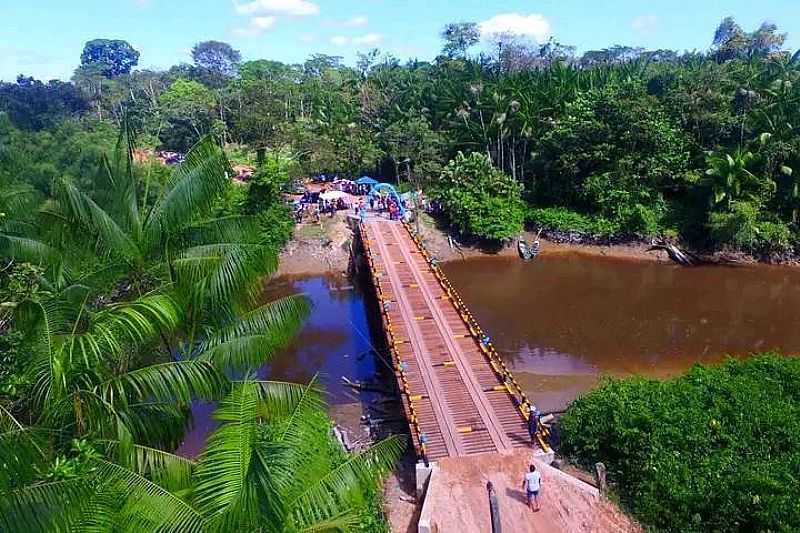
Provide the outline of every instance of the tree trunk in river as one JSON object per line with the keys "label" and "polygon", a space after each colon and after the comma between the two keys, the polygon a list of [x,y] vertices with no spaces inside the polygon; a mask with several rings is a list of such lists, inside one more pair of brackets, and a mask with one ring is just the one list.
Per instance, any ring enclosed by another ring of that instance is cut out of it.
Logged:
{"label": "tree trunk in river", "polygon": [[695,266],[703,262],[693,254],[684,251],[671,244],[665,243],[657,243],[647,250],[650,251],[660,250],[666,252],[671,260],[682,266]]}

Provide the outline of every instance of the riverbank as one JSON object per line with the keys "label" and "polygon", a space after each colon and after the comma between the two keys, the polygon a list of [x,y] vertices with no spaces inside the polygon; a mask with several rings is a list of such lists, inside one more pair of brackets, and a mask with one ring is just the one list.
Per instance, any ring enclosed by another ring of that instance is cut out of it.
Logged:
{"label": "riverbank", "polygon": [[[346,220],[351,211],[340,211],[332,217],[324,216],[320,223],[306,222],[296,226],[293,237],[281,253],[277,276],[307,276],[331,274],[346,275],[348,268],[353,233]],[[497,256],[516,257],[517,251],[513,245],[493,248],[474,243],[451,242],[447,230],[439,226],[433,218],[423,215],[419,227],[425,247],[441,261],[455,261],[468,258]],[[609,257],[652,262],[670,262],[666,253],[660,251],[648,252],[649,244],[638,242],[609,245],[563,243],[541,238],[542,253],[553,254],[573,254]],[[527,231],[521,234],[525,240],[534,241],[536,232]]]}
{"label": "riverbank", "polygon": [[348,210],[335,213],[333,217],[324,215],[319,223],[309,222],[299,224],[295,227],[292,238],[281,253],[277,276],[307,276],[333,274],[347,274],[350,255],[350,245],[352,241],[353,233],[347,223]]}
{"label": "riverbank", "polygon": [[[518,234],[529,243],[539,238],[542,253],[552,255],[569,254],[659,263],[672,263],[666,251],[652,249],[652,242],[643,239],[616,237],[600,238],[575,232],[543,231],[540,235],[538,230],[528,228]],[[423,215],[420,220],[419,229],[427,248],[441,261],[455,261],[468,258],[493,256],[504,257],[516,257],[519,253],[513,244],[504,245],[492,245],[478,241],[458,241],[441,222],[427,215]],[[731,265],[750,265],[783,266],[796,267],[800,266],[800,259],[794,255],[763,257],[754,256],[743,252],[725,251],[704,251],[688,249],[687,250],[710,264]]]}
{"label": "riverbank", "polygon": [[[281,254],[278,276],[302,276],[330,274],[347,275],[353,233],[347,222],[350,211],[340,211],[332,217],[324,216],[320,223],[303,223],[296,226],[293,237]],[[539,238],[541,245],[541,253],[549,255],[574,255],[590,257],[602,257],[643,262],[668,264],[672,262],[666,252],[661,250],[651,250],[651,243],[642,240],[624,239],[612,239],[608,240],[586,239],[579,235],[544,232]],[[515,245],[490,245],[475,241],[459,241],[451,235],[447,228],[428,215],[423,215],[418,226],[423,242],[432,255],[443,262],[455,261],[478,257],[516,257],[518,253]],[[787,267],[800,267],[800,261],[795,257],[777,258],[760,258],[740,252],[715,252],[700,255],[711,264],[734,265],[757,265]],[[519,235],[529,243],[537,239],[538,231],[526,230]]]}

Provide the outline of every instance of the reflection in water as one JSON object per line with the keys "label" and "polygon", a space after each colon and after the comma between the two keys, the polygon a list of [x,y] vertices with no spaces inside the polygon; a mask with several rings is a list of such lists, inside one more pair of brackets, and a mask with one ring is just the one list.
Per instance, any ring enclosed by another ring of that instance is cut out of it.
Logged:
{"label": "reflection in water", "polygon": [[[341,385],[341,375],[357,381],[374,378],[376,359],[369,351],[371,346],[367,304],[360,285],[337,276],[323,277],[318,276],[298,279],[280,278],[270,282],[264,296],[264,301],[270,301],[288,295],[302,293],[306,295],[312,304],[312,310],[305,324],[290,346],[275,356],[271,362],[261,367],[257,373],[259,379],[279,380],[307,384],[315,375],[327,394],[326,400],[332,404],[357,401],[352,393]],[[192,409],[193,425],[177,453],[193,457],[202,449],[207,435],[216,424],[210,417],[216,405],[206,402],[196,402]]]}
{"label": "reflection in water", "polygon": [[777,350],[787,353],[800,352],[800,272],[787,269],[764,267],[704,267],[688,269],[666,264],[572,255],[542,256],[531,264],[508,258],[483,258],[447,264],[443,267],[475,315],[534,399],[545,409],[559,408],[595,383],[599,374],[669,376],[689,368],[694,362],[717,362],[726,355],[743,356],[755,351]]}

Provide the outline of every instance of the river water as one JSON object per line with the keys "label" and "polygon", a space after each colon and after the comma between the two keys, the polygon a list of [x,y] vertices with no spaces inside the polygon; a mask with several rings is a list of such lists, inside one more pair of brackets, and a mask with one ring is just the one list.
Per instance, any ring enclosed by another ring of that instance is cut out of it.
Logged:
{"label": "river water", "polygon": [[742,357],[756,351],[776,350],[787,354],[800,352],[800,271],[766,266],[684,268],[665,263],[646,262],[577,255],[545,255],[528,264],[513,258],[482,258],[446,264],[444,270],[486,332],[493,337],[496,346],[529,396],[544,410],[559,409],[598,381],[602,374],[618,376],[637,374],[662,378],[682,372],[696,362],[719,362],[727,355]]}
{"label": "river water", "polygon": [[[306,384],[315,378],[326,394],[324,399],[335,408],[341,405],[341,416],[348,417],[347,426],[357,426],[361,408],[347,410],[347,406],[356,406],[361,399],[342,383],[342,375],[356,382],[374,379],[378,365],[387,365],[373,351],[373,345],[380,343],[378,325],[370,318],[375,314],[370,290],[363,280],[353,282],[338,275],[294,278],[280,278],[270,281],[263,297],[267,301],[293,294],[305,294],[311,304],[311,311],[303,327],[290,345],[275,356],[256,373],[259,379],[280,380]],[[203,448],[207,434],[216,425],[211,417],[215,404],[195,402],[192,409],[193,425],[177,453],[193,457]]]}
{"label": "river water", "polygon": [[[762,266],[681,268],[670,264],[578,255],[544,255],[529,264],[514,258],[481,258],[444,264],[444,270],[533,401],[544,411],[561,409],[580,394],[594,386],[602,375],[623,376],[633,374],[664,378],[682,372],[696,362],[719,362],[727,355],[743,357],[755,351],[777,350],[787,354],[800,352],[800,270]],[[370,380],[384,363],[370,349],[382,344],[374,298],[366,280],[353,282],[338,276],[315,276],[302,278],[281,278],[270,282],[264,301],[295,293],[305,293],[313,305],[310,316],[294,342],[258,371],[261,378],[306,383],[316,375],[333,406],[357,405],[358,398],[340,382],[343,375],[353,380]],[[189,455],[198,453],[213,422],[209,416],[213,405],[197,404],[194,409],[194,427],[179,452]],[[361,411],[354,408],[349,416],[357,418]]]}

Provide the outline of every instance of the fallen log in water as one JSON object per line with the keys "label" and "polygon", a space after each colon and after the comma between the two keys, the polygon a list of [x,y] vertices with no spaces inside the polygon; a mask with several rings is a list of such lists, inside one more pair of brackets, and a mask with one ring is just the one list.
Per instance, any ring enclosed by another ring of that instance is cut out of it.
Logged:
{"label": "fallen log in water", "polygon": [[655,243],[646,251],[665,251],[672,261],[682,266],[696,266],[705,262],[695,255],[677,248],[674,244],[663,243]]}

